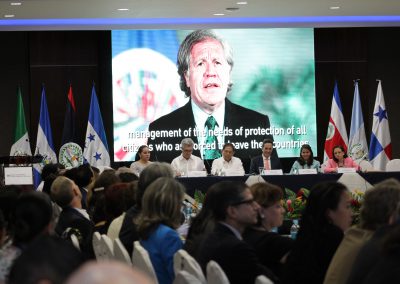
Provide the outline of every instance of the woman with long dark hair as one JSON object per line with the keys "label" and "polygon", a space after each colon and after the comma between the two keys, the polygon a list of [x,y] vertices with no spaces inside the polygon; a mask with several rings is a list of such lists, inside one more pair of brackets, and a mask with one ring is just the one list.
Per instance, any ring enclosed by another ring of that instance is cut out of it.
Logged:
{"label": "woman with long dark hair", "polygon": [[299,158],[295,161],[291,169],[290,174],[298,173],[299,168],[300,169],[316,169],[318,173],[320,170],[320,162],[314,159],[313,154],[313,152],[310,145],[306,144],[302,144],[300,151],[300,155]]}

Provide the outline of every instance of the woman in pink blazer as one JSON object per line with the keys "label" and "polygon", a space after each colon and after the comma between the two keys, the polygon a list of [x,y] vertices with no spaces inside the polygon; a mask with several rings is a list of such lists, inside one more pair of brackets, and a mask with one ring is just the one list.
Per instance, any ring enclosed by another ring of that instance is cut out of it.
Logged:
{"label": "woman in pink blazer", "polygon": [[339,167],[340,168],[355,168],[356,170],[360,170],[360,168],[358,164],[353,160],[349,157],[347,155],[344,150],[343,146],[339,145],[338,145],[333,148],[332,155],[332,159],[330,159],[326,162],[326,166],[324,170],[325,173],[337,172]]}

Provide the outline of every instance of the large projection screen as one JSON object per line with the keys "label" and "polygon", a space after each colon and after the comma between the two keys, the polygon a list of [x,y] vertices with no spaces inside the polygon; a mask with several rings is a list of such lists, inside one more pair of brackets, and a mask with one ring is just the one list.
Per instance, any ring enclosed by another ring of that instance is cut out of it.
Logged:
{"label": "large projection screen", "polygon": [[[234,65],[231,74],[233,86],[227,97],[231,102],[269,116],[270,127],[267,131],[272,134],[279,157],[297,157],[302,144],[308,143],[317,154],[314,46],[313,28],[290,28],[258,29],[214,29],[215,33],[229,44],[233,51]],[[133,161],[139,145],[150,144],[157,133],[148,133],[148,127],[151,122],[185,105],[189,100],[180,89],[176,64],[179,45],[191,30],[113,30],[112,35],[112,55],[114,146],[114,161]],[[260,152],[260,143],[236,143],[238,157],[249,158]],[[151,158],[170,162],[179,152],[179,147],[175,145],[158,145],[157,153],[165,153],[162,160],[155,156]],[[262,138],[261,132],[266,130],[252,129],[252,134],[258,132],[261,142]],[[181,132],[170,135],[179,135],[184,139],[184,128]],[[177,121],[171,121],[171,128]],[[239,129],[232,129],[233,134]]]}

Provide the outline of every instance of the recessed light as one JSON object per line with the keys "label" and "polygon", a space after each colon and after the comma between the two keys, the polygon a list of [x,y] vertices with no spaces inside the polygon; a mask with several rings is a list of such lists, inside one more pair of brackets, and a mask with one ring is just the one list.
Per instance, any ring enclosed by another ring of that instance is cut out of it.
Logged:
{"label": "recessed light", "polygon": [[223,16],[226,14],[220,13],[216,13],[212,15],[216,16]]}
{"label": "recessed light", "polygon": [[245,1],[240,1],[242,2],[238,2],[235,4],[240,5],[245,5],[249,4]]}
{"label": "recessed light", "polygon": [[129,11],[129,9],[127,8],[119,8],[118,11]]}
{"label": "recessed light", "polygon": [[19,6],[23,4],[20,2],[11,2],[10,5],[13,6]]}
{"label": "recessed light", "polygon": [[12,18],[16,15],[10,14],[8,14],[3,16],[6,18]]}
{"label": "recessed light", "polygon": [[330,9],[333,10],[337,10],[341,8],[338,6],[331,6]]}

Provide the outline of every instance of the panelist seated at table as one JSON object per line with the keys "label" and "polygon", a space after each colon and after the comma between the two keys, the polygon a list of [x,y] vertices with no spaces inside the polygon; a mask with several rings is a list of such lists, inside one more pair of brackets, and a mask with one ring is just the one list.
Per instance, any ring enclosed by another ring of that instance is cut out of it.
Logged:
{"label": "panelist seated at table", "polygon": [[300,150],[300,157],[296,160],[292,166],[290,173],[291,174],[295,174],[299,172],[299,169],[316,169],[318,173],[320,170],[320,162],[314,159],[313,154],[313,152],[309,144],[303,144]]}
{"label": "panelist seated at table", "polygon": [[265,139],[263,142],[262,149],[262,155],[261,155],[254,157],[251,161],[249,174],[260,174],[260,168],[264,169],[265,170],[270,170],[281,169],[281,163],[276,151],[273,147],[273,140],[269,139]]}
{"label": "panelist seated at table", "polygon": [[358,164],[353,160],[349,157],[347,155],[344,150],[344,146],[338,145],[333,148],[332,155],[332,159],[330,159],[326,162],[326,166],[324,170],[325,174],[326,173],[338,172],[338,168],[355,168],[356,170],[360,170],[360,168]]}
{"label": "panelist seated at table", "polygon": [[205,171],[204,163],[202,159],[192,154],[194,145],[194,141],[190,138],[184,138],[181,142],[181,148],[182,154],[174,159],[171,164],[176,176],[187,176],[189,171]]}
{"label": "panelist seated at table", "polygon": [[212,164],[211,174],[218,175],[235,175],[239,176],[245,173],[242,162],[240,158],[234,157],[235,151],[235,146],[231,143],[227,143],[223,145],[222,153],[222,157],[214,160]]}

